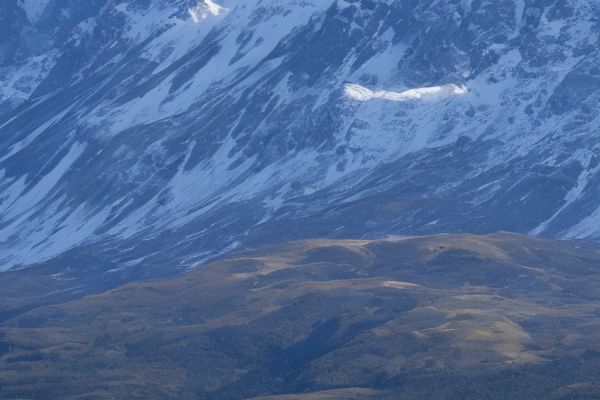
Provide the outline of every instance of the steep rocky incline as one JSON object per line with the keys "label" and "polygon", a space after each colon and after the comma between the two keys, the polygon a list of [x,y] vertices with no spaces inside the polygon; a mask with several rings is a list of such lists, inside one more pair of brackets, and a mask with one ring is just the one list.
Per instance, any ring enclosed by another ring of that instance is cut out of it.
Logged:
{"label": "steep rocky incline", "polygon": [[598,144],[600,78],[598,41],[600,11],[596,0],[360,0],[214,0],[194,1],[174,0],[7,0],[0,3],[0,270],[63,258],[76,270],[79,256],[99,270],[125,274],[138,266],[160,269],[166,264],[186,267],[236,246],[309,236],[354,237],[423,232],[508,230],[557,237],[598,237],[600,212]]}

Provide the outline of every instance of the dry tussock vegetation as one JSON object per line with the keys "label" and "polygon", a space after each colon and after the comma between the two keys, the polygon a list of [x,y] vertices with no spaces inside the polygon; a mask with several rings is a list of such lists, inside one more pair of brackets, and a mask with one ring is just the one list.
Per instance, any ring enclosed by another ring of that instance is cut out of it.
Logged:
{"label": "dry tussock vegetation", "polygon": [[[543,399],[593,398],[600,394],[597,382],[600,376],[600,249],[587,243],[546,241],[507,233],[487,236],[451,235],[400,238],[381,241],[314,240],[289,243],[236,254],[170,280],[135,283],[75,301],[38,307],[5,320],[0,329],[0,397],[8,399],[293,399],[413,399],[450,398],[473,399]],[[26,292],[19,301],[27,305]]]}

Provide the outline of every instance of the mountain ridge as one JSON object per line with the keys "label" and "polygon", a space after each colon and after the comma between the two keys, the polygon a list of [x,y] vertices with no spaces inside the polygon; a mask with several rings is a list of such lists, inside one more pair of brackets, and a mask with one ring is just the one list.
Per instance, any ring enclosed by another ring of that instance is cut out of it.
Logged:
{"label": "mountain ridge", "polygon": [[[384,237],[388,235],[463,231],[483,233],[505,230],[561,238],[596,238],[598,199],[597,99],[600,82],[597,68],[598,8],[593,1],[419,1],[225,1],[213,3],[221,11],[194,19],[192,10],[207,4],[193,1],[94,1],[83,7],[76,1],[59,0],[28,14],[16,0],[3,2],[0,17],[14,15],[1,44],[0,147],[6,150],[0,158],[0,269],[42,264],[73,253],[94,251],[104,264],[159,266],[166,261],[183,269],[241,246],[274,240],[286,224],[315,237]],[[399,98],[397,93],[423,93],[423,89],[451,85],[465,89],[460,95]],[[393,93],[384,98],[355,99],[344,90],[350,85],[363,88],[363,93]],[[287,240],[303,233],[284,232]]]}

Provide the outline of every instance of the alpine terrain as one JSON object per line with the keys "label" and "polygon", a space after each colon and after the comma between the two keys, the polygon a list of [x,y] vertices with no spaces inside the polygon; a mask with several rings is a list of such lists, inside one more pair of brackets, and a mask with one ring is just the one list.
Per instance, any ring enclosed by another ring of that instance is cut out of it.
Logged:
{"label": "alpine terrain", "polygon": [[85,250],[99,264],[126,269],[142,264],[188,266],[243,245],[300,237],[383,237],[390,234],[469,231],[481,234],[503,230],[560,238],[594,238],[600,236],[600,165],[598,161],[600,54],[598,47],[600,6],[595,0],[386,0],[228,0],[214,1],[154,0],[4,0],[0,6],[0,268],[24,267]]}
{"label": "alpine terrain", "polygon": [[319,400],[328,399],[600,399],[600,137],[600,3],[596,0],[0,0],[0,399],[80,400],[139,399]]}

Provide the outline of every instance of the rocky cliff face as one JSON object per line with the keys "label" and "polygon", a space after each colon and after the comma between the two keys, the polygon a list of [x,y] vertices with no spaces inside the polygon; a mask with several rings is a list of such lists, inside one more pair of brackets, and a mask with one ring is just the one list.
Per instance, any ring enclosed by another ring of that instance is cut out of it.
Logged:
{"label": "rocky cliff face", "polygon": [[107,269],[162,264],[165,259],[186,266],[237,246],[296,237],[386,236],[390,234],[459,231],[486,232],[508,230],[557,237],[598,237],[600,213],[599,114],[600,77],[598,40],[600,8],[593,0],[404,0],[320,1],[248,0],[194,1],[172,0],[8,0],[0,4],[0,269],[29,265],[72,254],[89,254]]}

